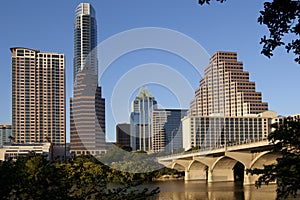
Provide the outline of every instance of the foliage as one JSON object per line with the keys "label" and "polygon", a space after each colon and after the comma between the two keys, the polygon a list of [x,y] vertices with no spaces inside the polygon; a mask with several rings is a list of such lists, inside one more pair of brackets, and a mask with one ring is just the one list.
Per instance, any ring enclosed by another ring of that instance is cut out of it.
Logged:
{"label": "foliage", "polygon": [[[300,32],[300,4],[299,0],[274,0],[271,2],[264,2],[264,10],[260,11],[260,15],[257,21],[262,25],[267,26],[269,32],[269,36],[264,35],[259,43],[263,45],[261,53],[269,58],[273,56],[273,52],[276,48],[284,45],[288,53],[293,52],[295,56],[296,56],[294,60],[300,65],[300,39],[289,39],[292,38],[299,38]],[[199,0],[199,4],[210,4],[210,0]],[[226,0],[216,0],[222,3]]]}
{"label": "foliage", "polygon": [[[201,5],[206,4],[210,4],[210,1],[212,0],[199,0],[199,4]],[[222,3],[226,1],[227,0],[215,0],[218,1]]]}
{"label": "foliage", "polygon": [[[30,154],[28,157],[18,158],[16,162],[11,160],[2,162],[0,162],[0,193],[1,199],[49,199],[53,200],[60,199],[75,200],[86,199],[144,199],[147,197],[153,196],[159,192],[158,188],[151,190],[146,189],[146,188],[132,187],[133,185],[137,186],[139,184],[133,184],[134,179],[130,182],[130,177],[127,177],[120,173],[116,173],[108,167],[102,164],[95,158],[86,156],[78,157],[73,161],[66,163],[55,163],[48,161],[41,155]],[[118,180],[123,180],[123,182],[119,181],[119,184],[111,183],[111,179]]]}
{"label": "foliage", "polygon": [[272,2],[264,2],[264,10],[260,12],[260,16],[258,19],[258,23],[266,25],[269,31],[269,39],[264,35],[260,43],[264,45],[261,53],[270,58],[273,54],[273,50],[278,47],[284,45],[288,53],[291,51],[296,55],[295,61],[300,65],[300,39],[292,40],[288,42],[284,42],[283,39],[284,36],[294,36],[299,39],[300,31],[300,2],[293,0],[275,0]]}
{"label": "foliage", "polygon": [[274,153],[281,154],[281,157],[277,159],[277,164],[267,165],[262,169],[248,170],[252,174],[260,174],[259,178],[256,184],[259,188],[263,184],[268,184],[272,182],[276,181],[277,185],[277,199],[285,199],[291,195],[296,197],[298,189],[300,191],[300,120],[295,121],[291,118],[286,118],[282,122],[278,124],[274,124],[273,127],[276,128],[269,136],[269,140],[274,144],[272,151]]}
{"label": "foliage", "polygon": [[[164,167],[163,165],[159,164],[156,160],[156,155],[154,154],[148,154],[144,151],[129,152],[124,150],[118,146],[117,145],[113,145],[107,152],[105,155],[98,157],[99,160],[106,165],[107,165],[119,171],[132,173],[134,174],[138,173],[141,177],[146,176],[143,174],[149,175],[148,171],[149,172],[152,172]],[[150,180],[152,176],[148,176],[147,180]],[[137,178],[137,175],[132,176]]]}

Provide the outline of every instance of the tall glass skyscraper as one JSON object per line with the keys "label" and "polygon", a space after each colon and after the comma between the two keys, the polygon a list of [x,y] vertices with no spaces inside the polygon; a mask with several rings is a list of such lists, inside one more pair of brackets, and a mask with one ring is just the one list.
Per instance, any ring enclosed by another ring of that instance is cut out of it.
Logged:
{"label": "tall glass skyscraper", "polygon": [[80,3],[77,7],[75,12],[74,31],[74,78],[73,82],[75,83],[77,77],[79,72],[83,70],[84,67],[89,68],[98,76],[98,71],[97,52],[96,48],[97,44],[97,29],[96,14],[94,8],[88,3]]}
{"label": "tall glass skyscraper", "polygon": [[152,149],[152,118],[153,110],[157,108],[157,102],[153,96],[151,94],[147,88],[141,88],[138,94],[135,99],[132,103],[132,110],[130,118],[131,124],[130,126],[131,138],[130,140],[132,149],[135,150],[151,151]]}
{"label": "tall glass skyscraper", "polygon": [[98,155],[104,153],[106,148],[105,135],[105,100],[102,96],[101,87],[98,86],[98,66],[96,44],[97,46],[97,32],[96,13],[92,6],[88,3],[80,3],[77,7],[75,12],[74,31],[74,65],[73,96],[70,100],[70,149],[72,154],[77,155],[85,154]]}

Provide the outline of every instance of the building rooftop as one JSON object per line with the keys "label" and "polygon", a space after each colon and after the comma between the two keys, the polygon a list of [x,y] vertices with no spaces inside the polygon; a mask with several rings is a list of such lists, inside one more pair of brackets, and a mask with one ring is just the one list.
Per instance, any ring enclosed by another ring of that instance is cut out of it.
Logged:
{"label": "building rooftop", "polygon": [[154,98],[146,86],[145,88],[141,87],[137,96],[137,98],[143,99],[148,98]]}

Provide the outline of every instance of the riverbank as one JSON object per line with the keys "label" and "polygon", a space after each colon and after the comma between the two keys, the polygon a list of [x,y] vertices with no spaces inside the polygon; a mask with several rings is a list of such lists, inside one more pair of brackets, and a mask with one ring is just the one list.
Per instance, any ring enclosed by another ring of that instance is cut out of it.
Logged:
{"label": "riverbank", "polygon": [[156,181],[168,181],[183,180],[184,178],[184,176],[176,175],[177,174],[173,175],[164,175],[158,178],[153,178],[154,183]]}

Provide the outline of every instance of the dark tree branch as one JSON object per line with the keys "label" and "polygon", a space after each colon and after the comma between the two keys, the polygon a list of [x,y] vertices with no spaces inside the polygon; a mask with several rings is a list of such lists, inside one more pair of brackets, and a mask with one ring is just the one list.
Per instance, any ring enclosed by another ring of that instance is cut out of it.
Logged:
{"label": "dark tree branch", "polygon": [[263,48],[261,52],[264,55],[270,58],[273,54],[273,52],[276,48],[284,45],[288,53],[292,52],[296,55],[295,61],[300,65],[300,43],[299,39],[288,41],[288,38],[285,42],[285,36],[294,36],[299,37],[300,31],[300,5],[299,1],[291,0],[275,0],[272,2],[264,2],[264,10],[260,11],[260,15],[258,19],[258,22],[263,25],[266,25],[269,31],[269,36],[264,35],[261,39],[260,44],[263,44]]}
{"label": "dark tree branch", "polygon": [[[200,5],[207,4],[209,5],[211,0],[199,0],[198,2]],[[225,2],[227,0],[215,0],[221,3]]]}

